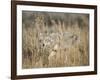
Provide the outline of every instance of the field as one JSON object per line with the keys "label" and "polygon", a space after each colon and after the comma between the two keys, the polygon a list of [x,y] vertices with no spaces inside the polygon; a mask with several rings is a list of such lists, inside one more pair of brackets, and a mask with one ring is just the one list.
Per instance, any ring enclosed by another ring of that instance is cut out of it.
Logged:
{"label": "field", "polygon": [[27,11],[23,11],[22,14],[22,67],[23,69],[36,68],[42,68],[55,67],[59,67],[80,66],[84,66],[89,65],[89,16],[88,14],[70,13],[65,13],[43,12]]}

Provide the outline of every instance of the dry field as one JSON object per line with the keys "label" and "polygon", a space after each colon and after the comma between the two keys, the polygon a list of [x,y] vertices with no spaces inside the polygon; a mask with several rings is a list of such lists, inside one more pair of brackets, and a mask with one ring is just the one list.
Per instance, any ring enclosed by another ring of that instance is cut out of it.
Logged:
{"label": "dry field", "polygon": [[22,67],[23,69],[36,68],[40,68],[57,67],[80,66],[84,66],[89,65],[89,27],[89,16],[88,14],[68,13],[62,13],[44,12],[37,12],[27,11],[23,11],[22,14],[22,52]]}

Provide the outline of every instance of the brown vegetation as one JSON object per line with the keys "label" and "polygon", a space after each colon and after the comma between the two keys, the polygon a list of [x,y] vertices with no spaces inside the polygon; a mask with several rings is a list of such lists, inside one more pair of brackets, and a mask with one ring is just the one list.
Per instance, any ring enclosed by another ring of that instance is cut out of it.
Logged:
{"label": "brown vegetation", "polygon": [[89,36],[89,18],[88,14],[84,14],[66,13],[61,13],[43,12],[35,12],[23,11],[22,16],[22,37],[22,68],[26,68],[24,69],[31,68],[36,68],[53,67],[60,67],[77,66],[84,66],[89,65],[89,42],[88,44]]}

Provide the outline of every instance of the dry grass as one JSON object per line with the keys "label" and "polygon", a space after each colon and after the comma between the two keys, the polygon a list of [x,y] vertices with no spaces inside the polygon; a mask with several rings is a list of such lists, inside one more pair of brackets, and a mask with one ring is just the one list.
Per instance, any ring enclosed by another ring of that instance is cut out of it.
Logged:
{"label": "dry grass", "polygon": [[[53,67],[60,67],[77,66],[84,66],[89,65],[89,47],[88,43],[89,35],[88,37],[89,32],[89,28],[88,30],[89,25],[88,14],[77,14],[59,13],[53,13],[47,12],[49,13],[43,12],[33,12],[23,11],[23,16],[22,20],[23,24],[23,29],[22,35],[23,33],[22,42],[22,46],[23,44],[22,51],[23,52],[22,55],[23,55],[22,60],[22,68],[26,68],[24,69],[31,68],[36,68]],[[62,34],[66,33],[65,36]]]}

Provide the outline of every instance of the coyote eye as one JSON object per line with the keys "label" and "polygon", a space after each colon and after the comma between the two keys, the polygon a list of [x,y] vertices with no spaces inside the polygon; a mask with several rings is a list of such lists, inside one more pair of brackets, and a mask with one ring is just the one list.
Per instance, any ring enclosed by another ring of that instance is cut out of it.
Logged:
{"label": "coyote eye", "polygon": [[45,46],[43,43],[43,48]]}

